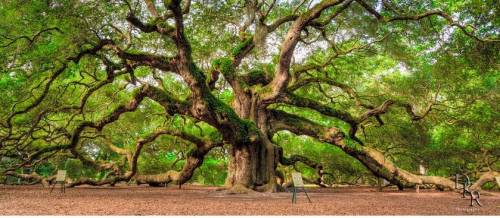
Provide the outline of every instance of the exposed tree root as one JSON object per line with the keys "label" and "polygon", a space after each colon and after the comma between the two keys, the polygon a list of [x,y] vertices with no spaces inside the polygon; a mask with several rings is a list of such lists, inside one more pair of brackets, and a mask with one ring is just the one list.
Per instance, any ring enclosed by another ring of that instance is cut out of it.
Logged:
{"label": "exposed tree root", "polygon": [[239,184],[235,184],[237,185],[234,185],[228,189],[226,191],[227,194],[244,194],[255,193],[257,192],[253,190],[248,188],[243,185]]}

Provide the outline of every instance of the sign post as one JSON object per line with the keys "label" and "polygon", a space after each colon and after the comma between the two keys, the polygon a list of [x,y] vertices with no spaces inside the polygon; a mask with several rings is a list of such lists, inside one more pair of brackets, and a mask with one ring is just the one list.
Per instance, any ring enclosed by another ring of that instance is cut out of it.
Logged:
{"label": "sign post", "polygon": [[297,198],[298,188],[302,188],[310,204],[311,202],[311,201],[305,189],[301,173],[295,172],[293,172],[292,175],[293,187],[292,200],[292,204],[295,203],[296,203]]}
{"label": "sign post", "polygon": [[56,176],[55,182],[52,187],[50,192],[52,193],[53,190],[55,186],[59,183],[61,184],[61,192],[64,193],[65,193],[65,189],[66,173],[67,175],[66,170],[58,170]]}
{"label": "sign post", "polygon": [[496,176],[498,177],[495,177],[496,182],[499,188],[500,188],[500,176]]}

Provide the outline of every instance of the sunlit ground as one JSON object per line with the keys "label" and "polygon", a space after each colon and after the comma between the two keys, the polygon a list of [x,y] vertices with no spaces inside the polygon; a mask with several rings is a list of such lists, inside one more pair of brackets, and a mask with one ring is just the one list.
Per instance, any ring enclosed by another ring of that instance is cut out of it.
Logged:
{"label": "sunlit ground", "polygon": [[228,195],[214,187],[206,187],[185,185],[180,191],[176,186],[154,188],[147,186],[132,186],[120,185],[116,187],[83,187],[67,189],[65,195],[56,189],[50,194],[49,189],[38,186],[0,186],[0,215],[7,215],[233,215],[383,215],[452,215],[465,214],[500,215],[500,193],[484,194],[480,197],[484,207],[470,207],[468,199],[464,199],[456,192],[441,192],[433,190],[421,190],[420,194],[412,190],[408,190],[401,192],[391,188],[387,188],[382,192],[375,192],[376,188],[360,187],[350,187],[321,189],[307,188],[313,203],[308,203],[304,194],[300,192],[297,204],[291,204],[291,193],[260,193],[237,195]]}

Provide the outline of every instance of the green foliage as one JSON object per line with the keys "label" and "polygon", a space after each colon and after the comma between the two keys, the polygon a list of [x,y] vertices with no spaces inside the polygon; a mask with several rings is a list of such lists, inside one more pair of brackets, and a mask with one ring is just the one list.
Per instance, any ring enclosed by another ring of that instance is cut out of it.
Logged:
{"label": "green foliage", "polygon": [[220,70],[223,75],[231,77],[234,76],[235,69],[230,58],[221,58],[213,61],[212,64],[213,67]]}
{"label": "green foliage", "polygon": [[214,159],[210,157],[206,157],[204,161],[202,166],[198,168],[193,177],[196,182],[207,185],[213,185],[220,186],[224,184],[227,173],[226,168],[227,170],[227,163],[223,160],[218,159]]}
{"label": "green foliage", "polygon": [[81,177],[82,176],[83,166],[82,162],[80,160],[76,159],[67,159],[64,165],[64,168],[67,172],[67,176],[72,179],[75,180]]}
{"label": "green foliage", "polygon": [[253,41],[253,37],[251,36],[247,36],[243,41],[239,43],[231,50],[231,54],[232,56],[236,56],[240,54],[243,50],[244,49],[246,49]]}
{"label": "green foliage", "polygon": [[52,175],[53,175],[56,170],[56,166],[55,166],[51,163],[43,163],[45,164],[38,165],[35,171],[37,173],[41,176],[48,177]]}
{"label": "green foliage", "polygon": [[[283,147],[285,158],[295,154],[302,155],[312,160],[323,164],[325,173],[326,172],[333,174],[333,178],[330,174],[327,178],[327,180],[332,183],[349,183],[363,176],[370,177],[371,175],[361,163],[348,155],[340,149],[331,145],[325,143],[321,143],[314,139],[309,137],[297,136],[283,131],[273,137],[273,141],[277,144]],[[303,173],[304,177],[313,179],[317,178],[315,170],[301,163],[297,163],[297,169]],[[290,176],[293,169],[293,167],[280,167],[280,169],[286,176]]]}

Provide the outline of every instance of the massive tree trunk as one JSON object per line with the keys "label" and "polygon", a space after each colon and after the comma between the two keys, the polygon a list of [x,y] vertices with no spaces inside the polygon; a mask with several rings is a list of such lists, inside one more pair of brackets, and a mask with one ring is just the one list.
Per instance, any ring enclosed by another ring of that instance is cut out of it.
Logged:
{"label": "massive tree trunk", "polygon": [[253,189],[257,185],[261,185],[257,179],[258,174],[263,172],[257,168],[259,168],[257,161],[258,157],[255,146],[251,145],[235,145],[230,148],[230,160],[228,168],[228,174],[225,184],[227,188],[232,189],[236,192],[242,192],[246,190],[238,190],[236,189],[246,188]]}
{"label": "massive tree trunk", "polygon": [[267,123],[267,117],[265,111],[260,108],[257,99],[257,95],[250,96],[245,94],[241,94],[236,97],[232,104],[235,111],[241,119],[249,120],[255,123],[260,132],[259,137],[260,139],[255,143],[236,144],[231,146],[230,151],[230,159],[228,169],[228,174],[225,185],[232,191],[238,193],[245,192],[249,189],[261,191],[276,191],[275,171],[276,165],[274,150],[274,146],[270,141],[266,133],[268,128]]}
{"label": "massive tree trunk", "polygon": [[276,189],[275,173],[274,152],[270,152],[266,146],[263,144],[244,145],[232,146],[230,150],[230,159],[228,169],[228,175],[225,182],[226,187],[236,192],[246,192],[245,188],[261,191],[275,191]]}

